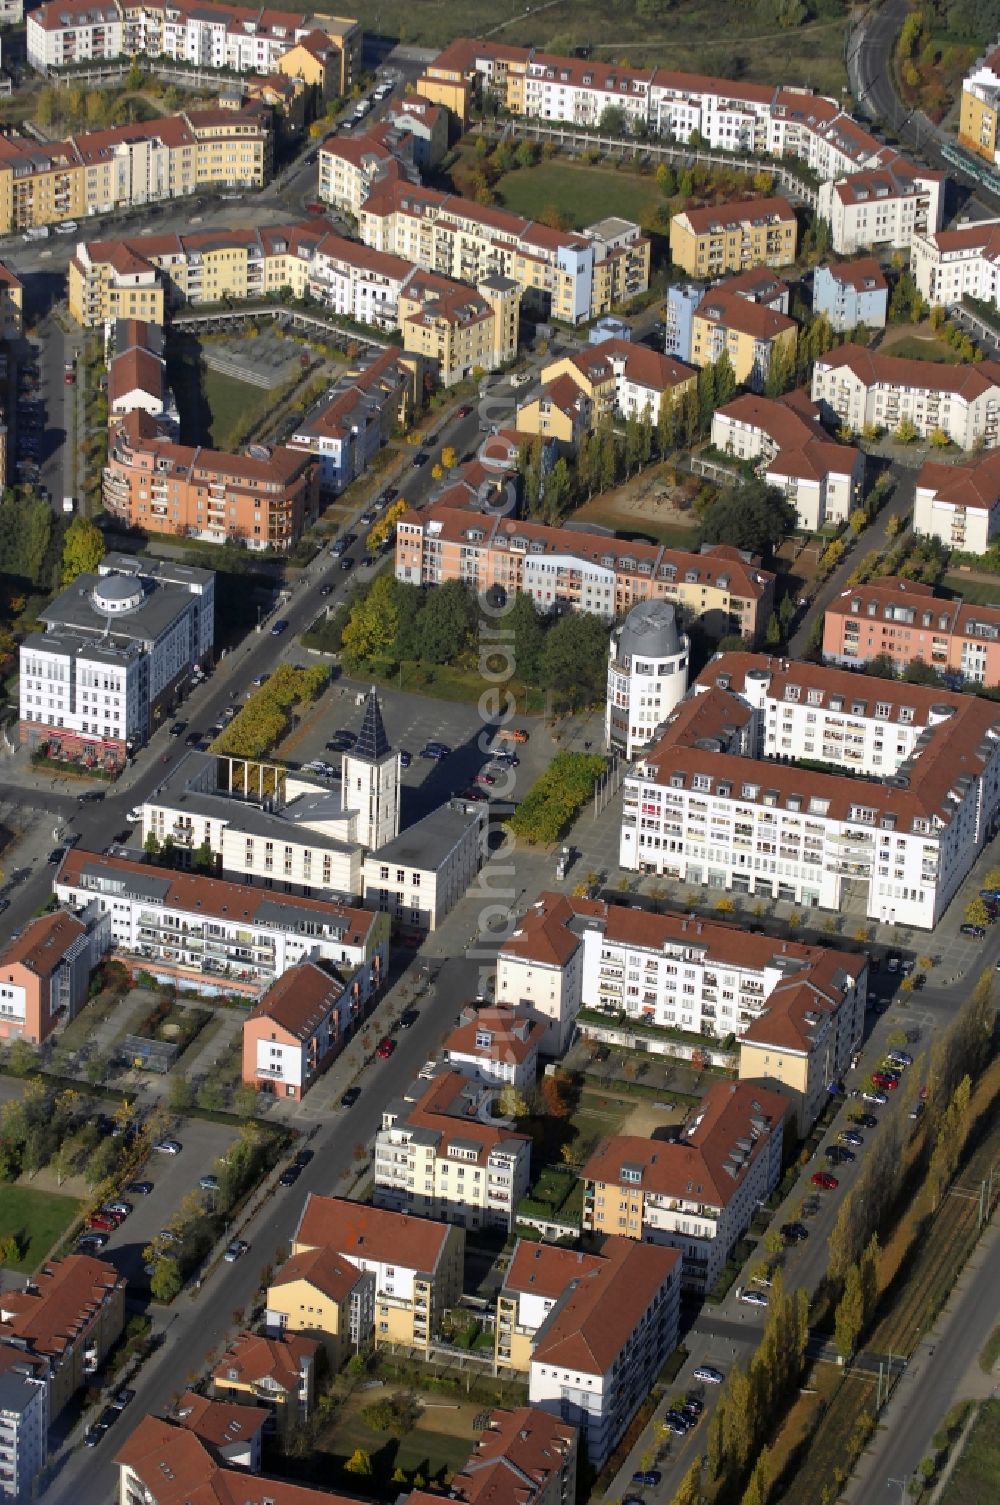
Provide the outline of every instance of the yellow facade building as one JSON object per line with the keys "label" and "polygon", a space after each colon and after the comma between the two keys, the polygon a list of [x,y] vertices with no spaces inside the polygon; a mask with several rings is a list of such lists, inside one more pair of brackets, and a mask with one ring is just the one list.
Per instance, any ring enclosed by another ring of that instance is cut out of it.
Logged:
{"label": "yellow facade building", "polygon": [[1000,45],[977,60],[964,80],[960,108],[959,143],[994,166],[1000,165]]}
{"label": "yellow facade building", "polygon": [[566,356],[544,368],[540,374],[543,385],[567,394],[561,379],[568,378],[589,401],[592,428],[606,414],[640,418],[647,413],[654,425],[663,409],[682,399],[686,392],[696,390],[697,376],[690,366],[638,344],[614,338],[586,347],[573,356]]}
{"label": "yellow facade building", "polygon": [[398,1344],[425,1351],[439,1332],[445,1310],[457,1304],[462,1288],[465,1234],[462,1228],[347,1201],[310,1194],[292,1240],[292,1254],[267,1292],[267,1320],[269,1333],[304,1332],[323,1341],[332,1365],[338,1366],[352,1346]]}
{"label": "yellow facade building", "polygon": [[419,273],[408,281],[399,296],[399,321],[405,352],[421,357],[435,365],[441,385],[449,386],[468,377],[475,371],[493,371],[516,358],[519,322],[520,290],[515,282],[497,275],[478,284],[477,291],[431,273]]}
{"label": "yellow facade building", "polygon": [[[298,79],[314,90],[317,103],[325,104],[336,97],[347,94],[358,70],[361,30],[357,23],[345,21],[340,24],[345,30],[336,38],[319,29],[312,31],[286,52],[276,63],[276,71],[291,79]],[[329,29],[334,30],[338,23],[331,20]],[[356,34],[357,47],[353,42]]]}
{"label": "yellow facade building", "polygon": [[765,199],[740,201],[702,209],[690,209],[671,218],[669,236],[670,254],[673,264],[695,277],[713,277],[761,266],[777,268],[789,265],[796,259],[797,223],[793,207],[782,196]]}
{"label": "yellow facade building", "polygon": [[790,364],[794,359],[797,340],[797,326],[794,320],[779,310],[727,290],[724,283],[707,293],[693,313],[691,356],[692,364],[700,368],[715,363],[724,352],[728,355],[737,384],[747,384],[753,391],[763,391],[772,362],[777,358]]}
{"label": "yellow facade building", "polygon": [[17,275],[4,263],[0,261],[0,338],[9,340],[18,338],[23,332],[23,284]]}

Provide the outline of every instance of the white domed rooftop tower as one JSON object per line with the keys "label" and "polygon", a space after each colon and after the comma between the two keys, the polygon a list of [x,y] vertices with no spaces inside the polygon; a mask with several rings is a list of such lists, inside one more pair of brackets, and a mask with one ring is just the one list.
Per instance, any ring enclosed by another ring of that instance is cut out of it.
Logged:
{"label": "white domed rooftop tower", "polygon": [[358,812],[356,839],[360,845],[370,850],[381,846],[398,836],[400,820],[400,755],[390,747],[383,724],[378,697],[373,686],[367,697],[361,731],[354,748],[342,757],[342,809]]}
{"label": "white domed rooftop tower", "polygon": [[607,688],[606,739],[608,749],[630,759],[653,740],[654,734],[686,694],[688,681],[689,639],[679,630],[674,605],[655,599],[635,605],[622,624],[611,633]]}

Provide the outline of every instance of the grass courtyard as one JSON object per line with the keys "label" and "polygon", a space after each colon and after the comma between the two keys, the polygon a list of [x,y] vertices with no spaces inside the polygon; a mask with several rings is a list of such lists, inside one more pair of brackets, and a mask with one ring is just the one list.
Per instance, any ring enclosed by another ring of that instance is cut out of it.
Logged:
{"label": "grass courtyard", "polygon": [[891,343],[884,343],[881,349],[881,353],[895,357],[941,364],[957,364],[960,360],[959,354],[944,342],[936,339],[910,335]]}
{"label": "grass courtyard", "polygon": [[586,167],[559,160],[519,169],[498,179],[497,191],[504,206],[531,219],[540,219],[548,209],[556,209],[576,230],[609,215],[643,223],[664,200],[654,179],[616,172],[612,168]]}
{"label": "grass courtyard", "polygon": [[275,392],[253,386],[202,366],[200,360],[200,346],[196,340],[186,337],[172,339],[168,347],[167,375],[177,403],[181,436],[185,443],[202,443],[222,450],[230,447],[234,436],[245,431],[247,425],[268,412],[275,402]]}
{"label": "grass courtyard", "polygon": [[[482,1403],[438,1394],[416,1395],[421,1407],[418,1423],[400,1437],[375,1430],[366,1423],[361,1413],[374,1402],[392,1396],[394,1387],[359,1390],[345,1400],[332,1423],[316,1442],[316,1456],[326,1464],[325,1481],[334,1487],[380,1494],[397,1494],[403,1485],[392,1477],[396,1469],[404,1471],[412,1481],[417,1473],[430,1485],[445,1485],[467,1459],[477,1433],[472,1422],[483,1411]],[[363,1481],[343,1467],[358,1448],[371,1455],[373,1473]]]}
{"label": "grass courtyard", "polygon": [[13,1235],[18,1241],[21,1251],[19,1257],[8,1262],[7,1268],[27,1273],[34,1271],[52,1247],[79,1214],[83,1204],[73,1197],[35,1190],[26,1186],[14,1185],[4,1187],[0,1200],[0,1237]]}

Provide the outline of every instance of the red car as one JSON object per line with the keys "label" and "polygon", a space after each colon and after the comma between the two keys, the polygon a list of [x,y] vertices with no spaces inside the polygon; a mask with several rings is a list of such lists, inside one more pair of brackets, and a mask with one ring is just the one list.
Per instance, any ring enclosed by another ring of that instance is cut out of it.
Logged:
{"label": "red car", "polygon": [[460,797],[466,801],[477,802],[487,801],[488,797],[480,788],[470,787],[464,791]]}
{"label": "red car", "polygon": [[92,1229],[108,1232],[115,1231],[119,1225],[120,1220],[116,1215],[108,1213],[94,1213],[88,1219],[88,1226]]}
{"label": "red car", "polygon": [[393,1053],[396,1047],[396,1042],[389,1037],[385,1037],[379,1042],[376,1053],[380,1059],[388,1059]]}
{"label": "red car", "polygon": [[306,213],[312,216],[320,216],[326,214],[326,206],[318,202],[310,202],[305,205]]}
{"label": "red car", "polygon": [[489,773],[481,772],[475,776],[475,783],[480,786],[491,787],[495,785],[496,781],[495,777]]}
{"label": "red car", "polygon": [[811,1176],[811,1180],[812,1184],[825,1190],[834,1190],[839,1186],[839,1182],[837,1178],[828,1172],[822,1171],[818,1171]]}
{"label": "red car", "polygon": [[899,1078],[895,1075],[883,1072],[876,1072],[871,1075],[871,1080],[874,1086],[884,1091],[889,1091],[896,1090],[899,1085]]}
{"label": "red car", "polygon": [[468,404],[464,404],[457,409],[456,417],[461,418],[469,417],[473,410],[472,405]]}

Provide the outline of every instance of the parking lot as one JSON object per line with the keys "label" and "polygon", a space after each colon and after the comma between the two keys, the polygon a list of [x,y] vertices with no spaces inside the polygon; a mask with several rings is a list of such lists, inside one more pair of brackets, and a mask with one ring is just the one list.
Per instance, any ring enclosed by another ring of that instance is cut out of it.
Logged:
{"label": "parking lot", "polygon": [[110,1261],[128,1280],[131,1287],[144,1287],[148,1283],[143,1271],[142,1251],[160,1231],[169,1225],[185,1196],[198,1189],[199,1177],[213,1170],[215,1161],[223,1155],[238,1136],[235,1127],[187,1118],[171,1136],[184,1145],[181,1153],[175,1156],[154,1152],[136,1179],[152,1181],[154,1189],[148,1196],[134,1195],[124,1190],[120,1195],[132,1204],[134,1210],[111,1235],[100,1256]]}
{"label": "parking lot", "polygon": [[[486,725],[475,704],[448,703],[405,692],[379,690],[384,723],[391,746],[410,753],[410,766],[402,771],[402,826],[410,825],[451,796],[461,794],[492,761],[481,745]],[[305,728],[294,736],[294,747],[287,752],[300,766],[314,759],[325,760],[340,773],[341,753],[326,750],[326,743],[342,731],[358,734],[362,723],[364,688],[338,680],[319,701]],[[494,799],[520,799],[549,763],[556,748],[540,719],[517,717],[509,724],[524,727],[530,735],[527,744],[499,744],[515,753],[520,764],[503,775],[498,769]],[[418,756],[427,741],[440,741],[452,749],[440,762]]]}

